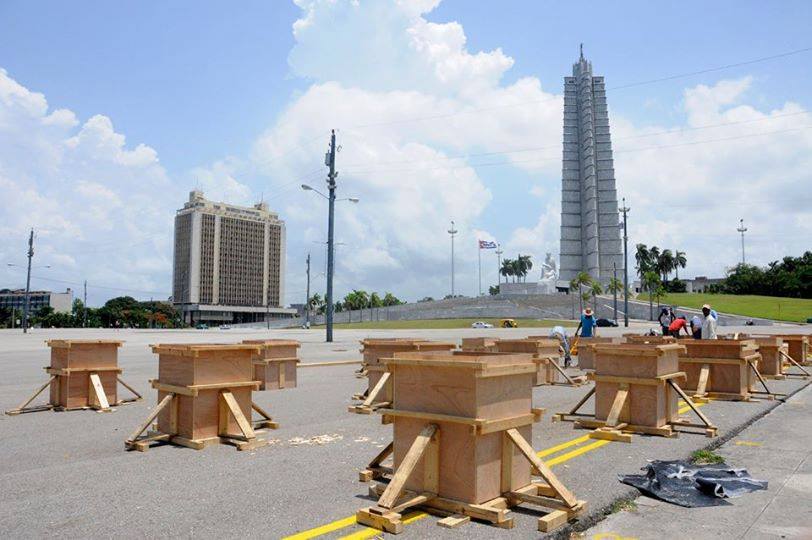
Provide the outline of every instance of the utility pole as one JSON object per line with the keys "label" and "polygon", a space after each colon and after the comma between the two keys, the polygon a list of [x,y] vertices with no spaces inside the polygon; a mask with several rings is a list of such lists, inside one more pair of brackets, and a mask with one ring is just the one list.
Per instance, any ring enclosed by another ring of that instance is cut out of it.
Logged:
{"label": "utility pole", "polygon": [[501,256],[503,252],[500,245],[497,245],[497,249],[496,250],[498,266],[497,269],[497,277],[498,285],[501,285]]}
{"label": "utility pole", "polygon": [[84,281],[83,304],[83,320],[82,327],[85,328],[87,323],[87,280]]}
{"label": "utility pole", "polygon": [[617,314],[618,310],[617,299],[617,291],[616,287],[617,281],[617,273],[616,262],[613,261],[613,298],[614,316],[614,320],[617,324]]}
{"label": "utility pole", "polygon": [[737,227],[737,231],[741,233],[742,256],[742,265],[746,264],[745,263],[745,254],[744,233],[748,230],[745,226],[744,228],[743,219],[740,219],[740,225],[738,229]]}
{"label": "utility pole", "polygon": [[447,231],[451,237],[451,296],[454,297],[455,293],[455,282],[454,259],[454,237],[458,232],[454,225],[456,225],[452,219],[451,224],[451,228]]}
{"label": "utility pole", "polygon": [[330,149],[326,156],[325,163],[329,168],[328,181],[327,179],[328,191],[329,210],[328,221],[328,266],[327,270],[326,307],[326,342],[333,342],[333,312],[334,308],[333,299],[334,248],[334,209],[336,197],[335,193],[337,172],[335,170],[336,142],[334,129],[331,133]]}
{"label": "utility pole", "polygon": [[627,223],[628,219],[627,215],[630,210],[626,205],[624,197],[622,200],[623,207],[619,209],[623,214],[623,230],[624,252],[624,326],[629,327],[628,306],[628,297],[629,293],[628,278],[628,246]]}
{"label": "utility pole", "polygon": [[34,253],[33,244],[34,231],[32,227],[30,234],[28,243],[29,247],[27,255],[28,256],[27,275],[25,296],[24,301],[23,324],[23,332],[27,334],[30,303],[30,288],[31,268],[32,260]]}
{"label": "utility pole", "polygon": [[482,296],[481,271],[481,253],[482,249],[480,244],[479,246],[479,240],[478,242],[478,280],[479,292],[479,296]]}
{"label": "utility pole", "polygon": [[306,292],[305,315],[305,327],[309,329],[310,325],[310,263],[311,259],[310,257],[310,253],[308,252],[306,260],[306,273],[307,281]]}

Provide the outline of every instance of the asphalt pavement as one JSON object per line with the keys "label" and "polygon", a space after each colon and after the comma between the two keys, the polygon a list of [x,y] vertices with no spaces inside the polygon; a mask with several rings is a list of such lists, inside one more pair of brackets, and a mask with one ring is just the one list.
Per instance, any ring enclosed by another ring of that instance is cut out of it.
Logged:
{"label": "asphalt pavement", "polygon": [[[357,365],[300,368],[297,389],[255,393],[255,401],[280,423],[280,429],[266,433],[271,445],[247,453],[222,444],[199,451],[171,446],[156,447],[145,453],[124,451],[124,439],[147,417],[157,398],[147,381],[157,376],[157,358],[148,347],[149,343],[230,342],[268,337],[300,339],[302,363],[360,359],[358,340],[364,337],[411,336],[442,340],[484,335],[521,337],[543,333],[545,329],[517,329],[475,330],[337,330],[335,343],[323,343],[323,330],[179,331],[121,330],[36,330],[27,335],[0,329],[0,410],[12,408],[47,380],[42,368],[50,361],[46,338],[125,339],[119,354],[124,380],[144,395],[144,401],[117,407],[114,412],[44,412],[0,417],[0,536],[5,538],[142,536],[259,537],[276,538],[299,534],[298,538],[374,537],[377,532],[353,523],[355,510],[373,503],[367,496],[367,485],[357,482],[358,473],[391,439],[391,427],[382,425],[379,417],[348,414],[351,395],[363,389],[363,382],[354,376]],[[569,423],[551,423],[549,414],[570,409],[588,388],[538,387],[534,389],[534,406],[548,409],[544,419],[534,427],[533,446],[579,499],[588,500],[589,511],[577,527],[583,530],[604,516],[604,510],[619,498],[630,496],[634,490],[617,482],[617,473],[637,471],[649,459],[677,459],[714,441],[703,436],[682,434],[678,439],[636,436],[632,444],[591,440]],[[508,531],[473,522],[453,531],[436,526],[437,518],[415,513],[402,536],[406,538],[454,537],[479,538],[536,537],[536,513],[519,508],[514,513],[517,527]],[[748,403],[712,401],[702,409],[726,437],[781,403],[767,400]],[[794,393],[808,383],[804,380],[770,381],[776,392]],[[603,333],[623,333],[626,329],[610,329]]]}

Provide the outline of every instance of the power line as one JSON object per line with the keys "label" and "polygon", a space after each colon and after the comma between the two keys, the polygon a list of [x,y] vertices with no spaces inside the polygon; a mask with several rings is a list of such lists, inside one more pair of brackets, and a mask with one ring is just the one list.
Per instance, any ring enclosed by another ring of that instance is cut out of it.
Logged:
{"label": "power line", "polygon": [[[87,286],[91,288],[124,292],[129,292],[145,294],[149,294],[170,296],[172,295],[164,291],[148,291],[132,289],[112,287],[99,285],[95,285],[88,283]],[[66,284],[73,285],[82,286],[83,282],[76,282],[38,276],[31,276],[42,281]]]}
{"label": "power line", "polygon": [[[812,51],[812,47],[807,47],[777,54],[719,66],[652,79],[635,82],[607,88],[607,91],[621,90],[698,75],[769,61],[807,52]],[[538,104],[564,99],[562,95],[549,98],[508,104],[435,115],[381,122],[376,122],[351,126],[347,129],[359,129],[374,127],[448,118],[456,116],[527,105]]]}
{"label": "power line", "polygon": [[[799,111],[797,112],[770,116],[762,118],[697,126],[684,128],[679,128],[622,137],[612,137],[613,142],[672,134],[721,127],[754,123],[805,114],[809,114],[810,111]],[[419,163],[461,159],[518,153],[533,152],[542,150],[561,149],[561,143],[558,144],[518,149],[476,153],[462,154],[425,159],[382,162],[376,162],[375,165],[392,164]],[[360,163],[344,165],[345,172],[352,173],[352,167],[364,166]]]}

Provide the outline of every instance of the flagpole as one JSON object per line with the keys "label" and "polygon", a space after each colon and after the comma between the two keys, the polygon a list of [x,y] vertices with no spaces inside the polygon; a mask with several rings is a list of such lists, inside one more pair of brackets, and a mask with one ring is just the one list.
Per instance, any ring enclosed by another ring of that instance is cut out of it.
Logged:
{"label": "flagpole", "polygon": [[479,289],[479,296],[482,296],[481,273],[481,253],[482,247],[478,240],[478,267]]}

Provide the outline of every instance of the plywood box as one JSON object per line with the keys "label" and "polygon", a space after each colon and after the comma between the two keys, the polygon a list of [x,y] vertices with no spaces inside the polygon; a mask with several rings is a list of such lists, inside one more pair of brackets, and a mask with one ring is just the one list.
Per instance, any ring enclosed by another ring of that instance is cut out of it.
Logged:
{"label": "plywood box", "polygon": [[810,336],[794,334],[781,334],[776,337],[781,337],[788,346],[788,354],[798,363],[802,365],[808,365],[812,364],[812,355],[810,355]]}
{"label": "plywood box", "polygon": [[616,343],[620,343],[621,339],[614,337],[593,337],[591,338],[580,338],[578,342],[577,348],[578,368],[584,370],[594,370],[594,345],[599,344]]}
{"label": "plywood box", "polygon": [[654,336],[635,334],[628,333],[623,335],[623,337],[627,343],[648,343],[653,344],[674,343],[678,340],[672,336],[666,336],[658,335]]}
{"label": "plywood box", "polygon": [[781,337],[757,337],[753,338],[757,346],[760,357],[758,365],[758,369],[762,376],[766,378],[784,378],[783,373],[783,368],[784,358],[781,353],[788,354],[788,346]]}
{"label": "plywood box", "polygon": [[499,338],[482,337],[470,337],[468,338],[462,338],[461,348],[463,351],[480,352],[498,352],[497,343],[499,342]]}
{"label": "plywood box", "polygon": [[96,374],[100,380],[108,402],[113,405],[118,401],[117,392],[117,380],[121,370],[118,366],[117,353],[123,342],[115,340],[50,340],[46,342],[51,349],[51,358],[50,369],[45,370],[50,374],[58,374],[50,388],[50,403],[53,407],[68,409],[91,407],[91,374]]}
{"label": "plywood box", "polygon": [[228,391],[232,395],[244,419],[250,419],[252,414],[252,393],[260,384],[254,378],[253,357],[260,352],[262,346],[254,344],[161,344],[152,346],[153,352],[159,355],[158,379],[151,382],[157,390],[159,403],[170,394],[174,394],[172,406],[161,410],[157,418],[159,432],[203,445],[222,436],[233,436],[243,437],[238,419],[223,408],[223,393]]}
{"label": "plywood box", "polygon": [[677,393],[667,391],[666,383],[653,385],[649,381],[678,373],[678,355],[682,348],[678,345],[670,344],[651,346],[640,344],[598,344],[594,346],[595,356],[595,420],[605,421],[608,417],[616,395],[622,383],[610,381],[611,377],[627,378],[631,381],[639,378],[641,383],[628,382],[628,397],[617,419],[620,423],[657,428],[663,427],[678,418]]}
{"label": "plywood box", "polygon": [[556,384],[579,385],[585,381],[578,378],[574,379],[565,374],[560,366],[561,353],[559,341],[555,339],[536,337],[529,337],[525,339],[515,339],[499,340],[496,344],[497,352],[508,353],[524,353],[531,354],[537,366],[535,385],[552,385]]}
{"label": "plywood box", "polygon": [[295,388],[297,384],[298,349],[300,348],[300,342],[294,340],[274,339],[266,339],[264,340],[243,340],[244,344],[258,345],[262,348],[253,356],[254,372],[254,378],[260,382],[259,390],[275,390],[289,388]]}
{"label": "plywood box", "polygon": [[680,358],[680,370],[686,373],[687,379],[685,386],[690,389],[696,389],[696,397],[702,397],[706,395],[723,399],[749,399],[756,379],[754,369],[758,367],[760,357],[755,340],[686,340],[679,342],[687,348]]}

